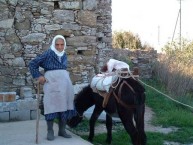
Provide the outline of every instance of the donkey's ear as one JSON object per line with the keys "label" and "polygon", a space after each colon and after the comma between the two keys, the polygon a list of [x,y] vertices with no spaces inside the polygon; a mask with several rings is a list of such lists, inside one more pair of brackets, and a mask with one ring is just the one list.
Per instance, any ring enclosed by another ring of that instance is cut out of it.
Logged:
{"label": "donkey's ear", "polygon": [[138,67],[134,67],[133,70],[133,75],[139,75],[139,68]]}
{"label": "donkey's ear", "polygon": [[100,71],[102,72],[106,72],[107,70],[107,64],[103,66]]}

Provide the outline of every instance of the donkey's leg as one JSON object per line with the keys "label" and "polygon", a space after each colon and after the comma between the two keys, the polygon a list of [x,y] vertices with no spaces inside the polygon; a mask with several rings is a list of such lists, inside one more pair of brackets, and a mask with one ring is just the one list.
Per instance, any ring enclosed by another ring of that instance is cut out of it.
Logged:
{"label": "donkey's leg", "polygon": [[107,135],[106,142],[109,144],[111,144],[112,138],[112,117],[110,115],[106,114],[106,121]]}
{"label": "donkey's leg", "polygon": [[94,110],[91,117],[89,121],[90,130],[88,139],[91,143],[93,141],[94,133],[94,129],[96,121],[101,113],[102,113],[103,109],[104,108],[95,106]]}
{"label": "donkey's leg", "polygon": [[[125,129],[126,129],[127,133],[129,134],[133,145],[140,145],[139,142],[138,136],[138,132],[134,125],[133,118],[133,111],[135,110],[126,110],[126,109],[122,107],[118,107],[118,113],[121,120],[123,124]],[[121,108],[123,109],[120,109]]]}
{"label": "donkey's leg", "polygon": [[140,105],[142,106],[138,106],[136,109],[135,117],[134,117],[136,124],[137,129],[139,133],[140,143],[140,145],[146,145],[147,140],[146,137],[144,126],[144,117],[145,109],[145,105]]}

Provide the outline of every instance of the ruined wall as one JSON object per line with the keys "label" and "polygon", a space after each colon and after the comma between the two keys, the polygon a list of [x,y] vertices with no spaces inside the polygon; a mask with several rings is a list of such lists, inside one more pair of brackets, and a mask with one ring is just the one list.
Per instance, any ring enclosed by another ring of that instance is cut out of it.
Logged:
{"label": "ruined wall", "polygon": [[0,0],[0,91],[19,91],[21,87],[26,86],[33,87],[32,79],[28,69],[28,65],[29,61],[48,48],[53,37],[57,34],[63,35],[67,41],[67,51],[69,63],[68,69],[70,72],[73,84],[88,83],[91,76],[93,76],[97,70],[97,68],[103,65],[104,59],[108,59],[111,49],[111,0]]}
{"label": "ruined wall", "polygon": [[153,74],[153,64],[154,66],[157,59],[157,51],[153,49],[147,50],[138,50],[120,49],[113,49],[112,51],[113,55],[112,54],[113,58],[127,62],[130,66],[131,71],[135,67],[139,68],[139,74],[140,78],[143,78],[148,79],[152,78]]}

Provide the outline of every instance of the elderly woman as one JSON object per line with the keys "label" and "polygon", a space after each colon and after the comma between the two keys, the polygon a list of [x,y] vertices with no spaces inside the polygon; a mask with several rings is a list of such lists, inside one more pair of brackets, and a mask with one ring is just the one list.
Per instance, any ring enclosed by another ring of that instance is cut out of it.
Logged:
{"label": "elderly woman", "polygon": [[[59,128],[58,135],[63,137],[66,138],[71,138],[71,136],[67,134],[65,130],[66,126],[66,121],[72,117],[76,115],[76,111],[74,109],[74,103],[73,105],[74,97],[74,92],[72,83],[70,79],[68,71],[66,71],[67,67],[67,56],[65,52],[66,46],[66,42],[64,37],[60,35],[56,35],[58,36],[55,36],[49,49],[45,51],[45,52],[38,56],[29,63],[29,67],[32,77],[38,79],[39,83],[43,85],[44,97],[44,110],[45,118],[47,122],[47,139],[50,140],[54,140],[54,137],[53,122],[55,118],[58,118],[59,122],[59,124],[58,122]],[[40,73],[39,68],[40,67],[44,68],[45,73],[44,75]]]}

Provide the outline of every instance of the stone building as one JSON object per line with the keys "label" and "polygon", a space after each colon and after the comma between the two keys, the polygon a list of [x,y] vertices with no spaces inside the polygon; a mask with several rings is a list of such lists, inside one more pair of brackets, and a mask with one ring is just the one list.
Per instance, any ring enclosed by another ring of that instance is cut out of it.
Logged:
{"label": "stone building", "polygon": [[149,52],[120,50],[112,50],[112,34],[111,25],[112,21],[111,10],[111,4],[112,0],[0,0],[0,121],[21,120],[28,120],[36,118],[37,100],[32,93],[35,93],[35,83],[30,74],[28,68],[29,61],[44,51],[49,48],[52,39],[55,35],[60,34],[66,38],[67,44],[66,52],[68,56],[68,69],[75,89],[75,93],[79,91],[82,86],[89,83],[91,78],[97,73],[99,69],[110,57],[127,59],[129,57],[134,65],[140,68],[142,77],[150,78],[152,73],[152,63],[156,58],[156,52],[152,51]]}
{"label": "stone building", "polygon": [[33,81],[28,69],[28,65],[29,61],[45,50],[48,49],[52,39],[57,34],[61,34],[66,38],[67,44],[67,48],[66,52],[69,60],[68,68],[74,85],[78,84],[87,83],[89,82],[91,77],[95,74],[100,66],[110,57],[111,51],[111,34],[112,36],[111,27],[111,0],[0,0],[0,91],[4,92],[7,91],[19,92],[20,89],[25,86],[33,88]]}

